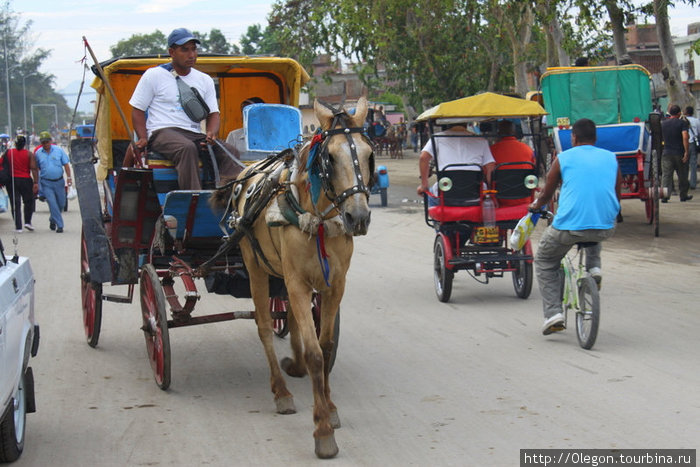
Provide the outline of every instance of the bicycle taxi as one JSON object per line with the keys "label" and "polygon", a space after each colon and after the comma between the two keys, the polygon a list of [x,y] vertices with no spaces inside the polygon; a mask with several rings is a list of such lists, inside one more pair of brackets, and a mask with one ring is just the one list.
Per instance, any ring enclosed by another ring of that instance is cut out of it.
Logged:
{"label": "bicycle taxi", "polygon": [[[103,302],[132,303],[135,284],[139,284],[144,336],[148,355],[157,385],[165,391],[171,383],[169,329],[236,319],[255,317],[255,311],[237,311],[196,316],[191,315],[200,297],[195,279],[203,279],[209,292],[227,294],[240,298],[250,298],[249,280],[239,250],[233,248],[224,255],[216,254],[232,232],[224,212],[217,211],[207,202],[215,190],[187,191],[178,190],[177,175],[172,162],[150,151],[145,158],[123,165],[133,136],[123,109],[130,109],[128,102],[145,69],[170,61],[167,56],[143,56],[116,59],[94,65],[93,70],[97,76],[92,84],[98,93],[95,133],[96,143],[91,139],[72,140],[71,153],[82,217],[81,258],[80,266],[83,322],[88,344],[96,348],[100,334]],[[303,68],[293,59],[273,57],[218,56],[199,55],[196,67],[214,78],[218,95],[221,121],[218,139],[225,140],[232,130],[245,127],[247,150],[241,159],[247,162],[261,159],[287,157],[301,140],[301,115],[298,109],[300,88],[310,79]],[[282,279],[271,281],[270,308],[278,336],[286,334],[286,293]],[[202,153],[202,187],[214,188],[216,172],[207,169],[207,153]],[[103,293],[103,284],[128,287],[124,295]],[[247,106],[241,113],[241,103],[252,97],[258,97],[266,103]]]}
{"label": "bicycle taxi", "polygon": [[450,301],[454,273],[465,269],[476,281],[486,284],[492,278],[503,277],[505,273],[511,272],[516,295],[523,299],[530,296],[533,281],[532,248],[529,239],[520,249],[510,244],[510,233],[527,211],[538,183],[537,163],[540,159],[541,118],[547,113],[537,102],[490,93],[484,93],[469,97],[442,103],[426,111],[416,121],[427,123],[435,152],[434,163],[440,159],[435,142],[441,126],[457,123],[467,123],[484,129],[481,135],[495,142],[495,124],[500,118],[519,122],[525,137],[535,149],[535,162],[509,162],[496,165],[490,185],[486,184],[480,167],[469,164],[451,164],[436,170],[437,194],[433,196],[438,203],[430,207],[426,193],[424,201],[426,223],[437,232],[434,243],[434,284],[438,299],[442,302]]}
{"label": "bicycle taxi", "polygon": [[541,81],[542,95],[552,129],[552,134],[557,154],[571,147],[571,124],[580,118],[588,118],[595,122],[597,127],[597,140],[595,146],[606,149],[616,154],[623,180],[622,189],[622,199],[638,199],[644,202],[647,222],[653,225],[654,236],[659,236],[659,200],[667,195],[660,185],[661,114],[652,112],[651,80],[649,72],[641,65],[622,65],[618,66],[568,67],[549,68],[542,76]]}

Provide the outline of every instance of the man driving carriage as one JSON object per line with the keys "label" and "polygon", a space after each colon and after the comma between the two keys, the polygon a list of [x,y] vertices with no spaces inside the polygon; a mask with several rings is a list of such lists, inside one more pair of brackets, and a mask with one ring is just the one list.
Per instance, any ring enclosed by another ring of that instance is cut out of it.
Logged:
{"label": "man driving carriage", "polygon": [[[147,69],[141,78],[129,102],[132,106],[132,122],[138,138],[135,146],[138,153],[143,152],[147,147],[173,161],[178,174],[178,185],[181,190],[197,190],[202,189],[199,174],[199,153],[205,144],[212,144],[218,165],[219,175],[227,177],[234,177],[241,171],[241,167],[232,160],[223,149],[214,143],[218,134],[220,122],[219,111],[213,79],[208,75],[193,68],[197,59],[197,45],[201,42],[185,28],[179,28],[172,31],[168,38],[168,51],[171,58],[171,63]],[[197,91],[205,105],[205,133],[202,132],[201,120],[195,120],[188,115],[183,107],[178,81],[184,82],[187,86]],[[236,154],[233,146],[226,146],[229,153]]]}

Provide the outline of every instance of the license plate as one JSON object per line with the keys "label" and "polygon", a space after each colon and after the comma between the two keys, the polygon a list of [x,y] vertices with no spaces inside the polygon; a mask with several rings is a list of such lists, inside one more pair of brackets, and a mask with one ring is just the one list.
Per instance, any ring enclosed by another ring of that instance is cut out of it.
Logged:
{"label": "license plate", "polygon": [[480,244],[487,243],[495,243],[499,241],[499,227],[490,227],[482,226],[475,229],[474,234],[474,243]]}

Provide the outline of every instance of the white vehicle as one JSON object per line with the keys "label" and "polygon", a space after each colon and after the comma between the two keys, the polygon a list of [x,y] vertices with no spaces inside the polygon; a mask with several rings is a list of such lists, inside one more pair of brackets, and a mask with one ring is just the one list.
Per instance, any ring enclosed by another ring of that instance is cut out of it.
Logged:
{"label": "white vehicle", "polygon": [[39,343],[39,326],[35,323],[34,312],[34,278],[28,257],[20,257],[6,258],[0,240],[0,402],[2,402],[2,414],[0,420],[0,462],[11,462],[19,458],[24,448],[26,414],[35,412],[34,383],[32,370],[29,366],[29,358],[36,355]]}

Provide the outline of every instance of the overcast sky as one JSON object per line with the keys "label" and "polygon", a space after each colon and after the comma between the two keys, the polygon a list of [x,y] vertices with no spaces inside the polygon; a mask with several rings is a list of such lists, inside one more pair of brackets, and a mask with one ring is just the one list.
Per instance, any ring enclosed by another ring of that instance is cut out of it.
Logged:
{"label": "overcast sky", "polygon": [[[102,61],[110,58],[109,47],[134,34],[152,33],[159,28],[166,36],[174,28],[182,27],[207,33],[213,28],[220,29],[230,42],[236,42],[249,26],[255,24],[266,25],[273,0],[11,0],[11,9],[20,14],[23,21],[32,20],[31,30],[34,46],[52,50],[51,55],[44,63],[40,71],[54,73],[56,87],[60,90],[72,83],[81,80],[83,70],[80,60],[85,54],[81,36],[86,37],[98,59]],[[700,7],[692,8],[677,2],[678,7],[670,11],[672,20],[672,34],[685,36],[687,24],[700,21]],[[88,61],[91,66],[92,62],[88,54]]]}

